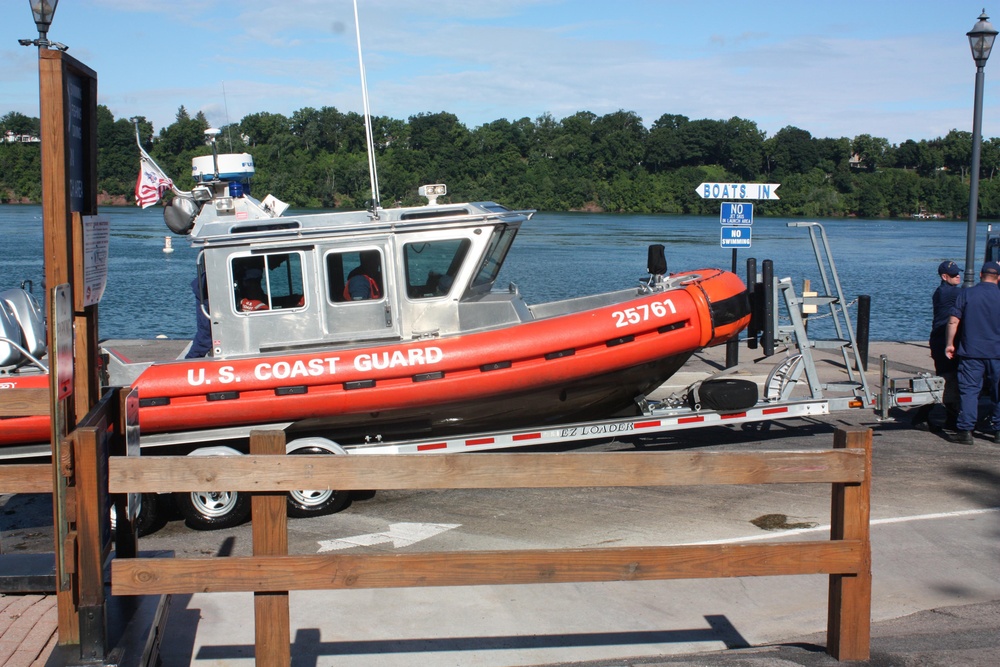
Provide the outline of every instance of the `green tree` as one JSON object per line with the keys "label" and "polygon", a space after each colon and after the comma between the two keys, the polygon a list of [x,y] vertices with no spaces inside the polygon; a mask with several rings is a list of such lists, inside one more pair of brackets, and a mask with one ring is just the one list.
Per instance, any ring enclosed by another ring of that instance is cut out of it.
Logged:
{"label": "green tree", "polygon": [[247,136],[251,147],[263,144],[270,144],[279,137],[290,134],[292,128],[290,120],[281,114],[262,112],[245,116],[240,123],[241,132]]}
{"label": "green tree", "polygon": [[620,110],[595,119],[592,125],[595,144],[593,150],[595,176],[606,179],[612,179],[619,175],[627,174],[641,164],[645,150],[645,141],[648,133],[640,118],[635,112]]}
{"label": "green tree", "polygon": [[127,119],[115,119],[109,108],[103,105],[97,105],[97,129],[98,151],[97,160],[98,190],[112,196],[129,193],[134,188],[139,162],[139,157],[135,142],[135,129],[133,123]]}
{"label": "green tree", "polygon": [[761,170],[762,164],[765,133],[758,128],[755,122],[734,116],[724,123],[725,145],[723,152],[725,156],[723,163],[727,170],[745,180],[751,180],[757,177]]}
{"label": "green tree", "polygon": [[874,218],[884,216],[887,212],[887,208],[883,191],[878,182],[874,179],[863,179],[858,183],[857,190],[857,213],[859,217],[866,218]]}
{"label": "green tree", "polygon": [[16,135],[25,135],[38,136],[40,133],[40,123],[38,117],[30,117],[15,111],[11,111],[0,117],[0,137],[3,137],[7,132],[11,132]]}
{"label": "green tree", "polygon": [[656,172],[677,168],[683,164],[683,148],[680,134],[681,128],[690,121],[686,116],[673,114],[664,114],[654,122],[650,130],[647,140],[645,163],[651,171]]}
{"label": "green tree", "polygon": [[953,129],[941,140],[944,166],[950,171],[960,174],[963,181],[971,163],[972,137],[971,132],[961,131]]}
{"label": "green tree", "polygon": [[322,129],[320,112],[310,106],[293,112],[290,121],[290,129],[292,133],[301,139],[303,145],[307,151],[319,150],[322,146]]}
{"label": "green tree", "polygon": [[861,134],[854,139],[851,145],[852,150],[859,158],[862,167],[870,171],[875,171],[878,167],[890,165],[891,145],[887,139],[866,134]]}
{"label": "green tree", "polygon": [[895,152],[895,166],[901,168],[916,169],[920,161],[920,145],[911,138],[899,144]]}
{"label": "green tree", "polygon": [[786,126],[765,142],[765,161],[768,173],[779,177],[784,175],[799,174],[805,174],[819,163],[819,153],[816,145],[808,131],[792,126]]}
{"label": "green tree", "polygon": [[727,159],[725,153],[727,142],[725,122],[716,120],[703,119],[690,121],[682,126],[679,131],[681,142],[681,163],[689,166],[708,165],[717,165],[724,166]]}
{"label": "green tree", "polygon": [[996,138],[984,140],[981,145],[981,175],[986,178],[992,181],[1000,165],[1000,139]]}
{"label": "green tree", "polygon": [[174,123],[161,130],[158,143],[162,153],[172,154],[176,155],[203,146],[205,142],[204,132],[209,126],[202,112],[198,113],[195,118],[191,118],[183,105],[178,110]]}

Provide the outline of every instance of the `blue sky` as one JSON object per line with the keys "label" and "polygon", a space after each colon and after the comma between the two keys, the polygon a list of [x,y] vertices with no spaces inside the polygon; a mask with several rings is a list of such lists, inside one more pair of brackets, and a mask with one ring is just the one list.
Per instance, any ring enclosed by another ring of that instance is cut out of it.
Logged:
{"label": "blue sky", "polygon": [[[719,120],[737,116],[755,121],[769,135],[790,124],[821,137],[853,137],[864,132],[896,142],[936,138],[955,128],[971,131],[975,69],[966,37],[984,6],[965,0],[706,1],[572,0],[358,0],[372,114],[404,119],[421,112],[451,111],[470,128],[501,118],[516,119],[549,113],[558,120],[583,109],[600,115],[622,109],[638,113],[648,126],[664,113]],[[334,106],[343,111],[362,111],[352,0],[170,0],[60,0],[49,38],[71,46],[69,53],[98,72],[99,100],[118,118],[144,114],[158,130],[173,121],[178,107],[204,112],[214,126],[260,111],[286,114],[304,107]],[[0,115],[11,110],[38,116],[36,49],[18,46],[17,39],[38,36],[26,0],[5,0],[0,30]],[[1000,136],[1000,54],[986,66],[984,137]],[[993,18],[1000,27],[1000,3]]]}

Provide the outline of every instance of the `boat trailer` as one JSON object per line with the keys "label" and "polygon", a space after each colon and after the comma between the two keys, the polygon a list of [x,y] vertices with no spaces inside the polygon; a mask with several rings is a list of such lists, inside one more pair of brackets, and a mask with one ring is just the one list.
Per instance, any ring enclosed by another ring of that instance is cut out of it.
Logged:
{"label": "boat trailer", "polygon": [[[889,410],[943,402],[944,379],[926,371],[906,377],[890,377],[890,362],[884,354],[879,359],[879,391],[874,393],[866,377],[866,363],[859,351],[859,346],[824,228],[817,222],[792,222],[788,226],[808,229],[824,292],[797,294],[790,278],[775,279],[770,261],[763,261],[761,274],[748,275],[754,311],[747,341],[752,350],[758,342],[766,354],[759,362],[772,356],[779,345],[787,355],[773,367],[763,385],[762,397],[753,406],[737,410],[704,410],[691,396],[701,385],[733,374],[747,366],[737,365],[698,381],[662,400],[636,399],[641,415],[629,417],[418,440],[385,441],[376,436],[361,444],[343,446],[346,451],[357,454],[449,453],[568,443],[618,436],[651,435],[713,426],[758,424],[765,431],[772,421],[820,416],[846,410],[873,409],[878,420],[889,420]],[[813,350],[840,350],[846,379],[834,382],[822,382]],[[805,317],[823,307],[828,309],[837,338],[820,341],[809,337]],[[803,384],[808,388],[808,396],[796,398],[791,394]]]}

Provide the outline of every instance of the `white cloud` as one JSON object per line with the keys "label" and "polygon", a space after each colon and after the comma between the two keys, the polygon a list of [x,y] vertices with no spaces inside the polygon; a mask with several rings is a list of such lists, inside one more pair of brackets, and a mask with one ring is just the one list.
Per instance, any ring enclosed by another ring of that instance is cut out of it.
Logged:
{"label": "white cloud", "polygon": [[[666,112],[697,118],[748,118],[770,133],[791,124],[821,136],[853,136],[866,132],[898,141],[942,136],[953,128],[970,129],[974,70],[964,36],[979,10],[964,18],[943,3],[912,0],[901,15],[893,3],[846,2],[822,5],[803,15],[797,2],[776,1],[748,14],[745,3],[724,0],[710,12],[700,4],[676,0],[653,3],[540,0],[442,0],[430,4],[407,0],[361,0],[360,5],[364,51],[373,113],[401,118],[425,111],[451,111],[470,127],[501,118],[535,117],[549,111],[558,119],[584,109],[601,114],[623,109],[635,111],[649,124]],[[55,37],[71,45],[73,54],[99,71],[99,95],[118,117],[141,113],[160,127],[171,122],[179,105],[214,116],[228,108],[232,121],[259,110],[287,114],[306,106],[361,110],[352,2],[348,0],[246,0],[235,5],[221,0],[178,0],[169,4],[128,0],[82,0],[60,6]],[[37,76],[29,49],[8,49],[0,66],[8,106],[37,97]],[[1000,134],[1000,91],[988,66],[984,134]],[[1,25],[0,45],[17,41],[8,37],[21,28]],[[891,15],[895,34],[879,30]]]}

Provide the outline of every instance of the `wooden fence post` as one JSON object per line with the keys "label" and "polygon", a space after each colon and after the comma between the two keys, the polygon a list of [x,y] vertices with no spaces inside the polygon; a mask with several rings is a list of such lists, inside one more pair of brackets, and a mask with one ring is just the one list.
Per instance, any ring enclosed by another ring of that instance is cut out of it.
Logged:
{"label": "wooden fence post", "polygon": [[831,540],[859,540],[862,545],[862,564],[857,575],[830,574],[829,591],[827,653],[838,660],[868,660],[870,655],[871,593],[872,584],[870,530],[870,506],[872,446],[872,430],[865,428],[837,429],[834,436],[834,449],[853,448],[864,449],[866,462],[864,482],[858,483],[834,483],[832,492]]}
{"label": "wooden fence post", "polygon": [[107,422],[100,419],[98,426],[76,428],[74,442],[76,489],[77,580],[78,594],[80,658],[84,661],[101,661],[107,654],[107,613],[105,601],[104,560],[110,543],[102,528],[107,520],[106,494]]}
{"label": "wooden fence post", "polygon": [[[266,667],[288,667],[290,663],[290,630],[289,595],[287,591],[275,592],[254,592],[255,620],[255,654],[256,664]],[[288,556],[287,509],[286,492],[267,492],[254,492],[252,496],[252,539],[254,556]],[[250,432],[250,455],[285,455],[285,434],[281,431],[267,431],[260,430]]]}

